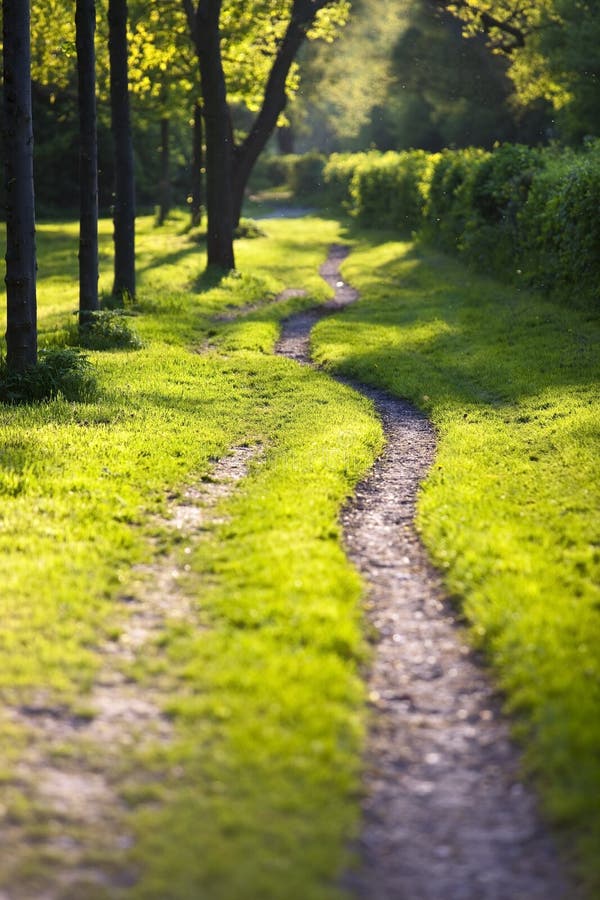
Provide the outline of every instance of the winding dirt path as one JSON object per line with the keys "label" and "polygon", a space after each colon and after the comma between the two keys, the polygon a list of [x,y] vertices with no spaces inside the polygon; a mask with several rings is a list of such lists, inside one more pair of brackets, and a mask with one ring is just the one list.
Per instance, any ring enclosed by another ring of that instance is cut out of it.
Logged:
{"label": "winding dirt path", "polygon": [[[518,752],[510,740],[508,724],[501,715],[499,699],[457,624],[436,572],[431,568],[414,528],[415,498],[434,456],[435,434],[428,420],[408,404],[385,393],[344,380],[373,401],[384,427],[388,446],[341,515],[349,555],[369,585],[367,608],[378,637],[368,685],[373,714],[366,758],[363,828],[359,849],[361,869],[345,878],[344,885],[361,898],[376,900],[570,900],[578,895],[566,882],[551,841],[538,816],[534,797],[520,780]],[[315,322],[357,299],[357,292],[343,282],[338,268],[348,249],[335,245],[320,272],[336,293],[328,307],[298,314],[285,321],[276,352],[309,365],[309,334]]]}

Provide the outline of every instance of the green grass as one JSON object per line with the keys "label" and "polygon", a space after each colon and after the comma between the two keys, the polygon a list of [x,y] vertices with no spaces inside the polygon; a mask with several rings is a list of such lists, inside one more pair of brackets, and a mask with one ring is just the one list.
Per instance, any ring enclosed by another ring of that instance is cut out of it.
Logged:
{"label": "green grass", "polygon": [[[129,790],[130,820],[138,839],[132,854],[142,874],[133,895],[146,898],[333,898],[341,895],[334,878],[348,861],[347,839],[355,832],[364,700],[359,670],[365,654],[359,599],[361,588],[342,551],[336,519],[339,506],[381,445],[381,432],[368,403],[324,375],[270,355],[281,314],[327,297],[327,289],[316,273],[330,242],[340,238],[336,222],[270,221],[263,224],[270,237],[238,242],[240,275],[212,285],[201,274],[203,262],[200,244],[181,233],[182,219],[155,230],[149,217],[139,222],[139,297],[135,327],[145,343],[139,351],[90,352],[101,386],[97,400],[81,405],[58,400],[32,407],[0,408],[0,610],[2,615],[0,690],[5,706],[43,697],[46,704],[83,709],[99,665],[98,645],[114,634],[136,575],[130,567],[166,550],[183,556],[184,548],[154,514],[164,513],[168,494],[206,474],[213,460],[238,443],[263,444],[264,455],[226,507],[230,519],[212,529],[190,555],[186,588],[195,599],[199,626],[173,623],[132,671],[142,687],[167,679],[176,740],[123,763],[157,776],[160,787]],[[42,342],[53,346],[65,339],[76,303],[76,229],[68,225],[39,226],[39,299]],[[8,815],[24,830],[13,850],[15,870],[3,872],[3,882],[33,895],[61,864],[61,852],[45,853],[32,842],[45,818],[18,784],[11,788]],[[311,296],[260,310],[234,322],[215,322],[214,314],[271,297],[287,286],[305,287]],[[2,777],[8,780],[24,738],[17,728],[1,722]],[[106,263],[110,248],[110,225],[102,223],[101,257]]]}
{"label": "green grass", "polygon": [[570,310],[566,306],[477,277],[458,264],[434,253],[374,233],[360,235],[356,249],[342,269],[345,277],[361,291],[364,300],[341,316],[320,322],[313,335],[315,357],[326,366],[410,399],[430,415],[440,435],[436,463],[421,493],[418,522],[426,544],[470,624],[475,641],[487,652],[525,748],[527,766],[537,780],[548,815],[566,830],[592,897],[600,890],[600,716],[600,413],[599,368],[600,323],[597,310]]}
{"label": "green grass", "polygon": [[[138,223],[139,296],[132,321],[144,344],[138,351],[89,352],[99,376],[100,394],[92,403],[72,404],[60,399],[34,407],[0,408],[0,693],[5,706],[39,698],[89,716],[87,698],[100,664],[98,645],[114,636],[137,578],[131,566],[168,552],[190,565],[184,587],[195,600],[195,622],[173,622],[130,671],[144,690],[159,682],[171,691],[165,707],[175,726],[174,744],[131,753],[122,768],[144,775],[123,785],[136,844],[129,854],[142,879],[127,895],[145,899],[203,897],[219,900],[332,900],[343,895],[335,877],[349,862],[348,840],[357,828],[360,753],[365,722],[361,671],[366,655],[359,580],[342,554],[337,516],[340,505],[381,447],[382,435],[369,403],[325,375],[271,355],[281,316],[329,296],[316,271],[330,242],[350,239],[338,223],[314,218],[261,222],[267,236],[237,242],[238,274],[217,283],[202,274],[202,245],[196,233],[185,235],[183,216],[155,229],[149,216]],[[358,306],[317,326],[313,349],[323,364],[408,397],[430,414],[439,432],[438,457],[420,498],[419,522],[425,541],[493,665],[550,816],[578,838],[577,853],[592,897],[600,886],[598,863],[600,774],[598,709],[600,632],[597,313],[575,311],[472,275],[446,258],[372,234],[361,237],[343,272],[365,296]],[[45,853],[43,841],[55,828],[11,774],[26,740],[22,731],[0,718],[0,778],[7,786],[8,821],[20,823],[12,873],[3,872],[0,882],[35,896],[64,858],[59,847]],[[167,510],[167,497],[207,473],[213,460],[240,443],[261,444],[264,452],[202,540],[189,547],[156,519]],[[68,339],[77,302],[75,225],[44,224],[39,228],[40,330],[43,345],[60,346]],[[102,290],[110,288],[111,225],[104,221],[101,232]],[[272,300],[285,287],[306,288],[308,296],[243,312],[243,307]],[[214,317],[237,307],[242,315],[228,322]],[[67,759],[75,752],[67,745],[54,748]]]}

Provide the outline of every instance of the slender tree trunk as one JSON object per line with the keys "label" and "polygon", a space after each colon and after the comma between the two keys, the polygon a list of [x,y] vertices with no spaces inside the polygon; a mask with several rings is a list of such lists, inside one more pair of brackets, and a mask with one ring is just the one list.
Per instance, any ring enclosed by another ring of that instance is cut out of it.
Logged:
{"label": "slender tree trunk", "polygon": [[36,257],[33,167],[33,137],[30,62],[30,4],[24,0],[3,0],[4,87],[7,219],[6,281],[7,291],[7,367],[10,372],[21,372],[37,363]]}
{"label": "slender tree trunk", "polygon": [[99,309],[98,285],[98,164],[96,96],[95,57],[94,37],[96,22],[95,0],[77,0],[75,17],[78,72],[78,93],[80,128],[80,228],[79,251],[79,321],[82,326],[90,321],[90,313]]}
{"label": "slender tree trunk", "polygon": [[197,227],[201,224],[202,218],[203,189],[204,151],[203,147],[204,141],[203,114],[201,104],[197,101],[194,106],[192,153],[191,176],[191,227]]}
{"label": "slender tree trunk", "polygon": [[161,148],[160,152],[161,158],[161,171],[160,200],[158,220],[158,224],[163,225],[168,216],[171,208],[170,162],[170,122],[168,117],[164,116],[161,119]]}
{"label": "slender tree trunk", "polygon": [[235,268],[233,244],[234,231],[232,189],[233,153],[233,138],[220,45],[220,21],[221,0],[204,0],[195,7],[192,0],[182,0],[198,57],[202,90],[206,145],[206,168],[207,172],[206,195],[207,219],[207,264],[216,266],[226,271]]}
{"label": "slender tree trunk", "polygon": [[113,294],[122,298],[126,295],[135,297],[135,193],[133,149],[128,85],[127,0],[109,0],[108,14],[109,32],[110,90],[112,127],[115,150],[115,167],[114,238],[115,260]]}
{"label": "slender tree trunk", "polygon": [[294,154],[294,133],[292,128],[290,125],[278,127],[276,133],[279,152],[284,155],[290,154]]}

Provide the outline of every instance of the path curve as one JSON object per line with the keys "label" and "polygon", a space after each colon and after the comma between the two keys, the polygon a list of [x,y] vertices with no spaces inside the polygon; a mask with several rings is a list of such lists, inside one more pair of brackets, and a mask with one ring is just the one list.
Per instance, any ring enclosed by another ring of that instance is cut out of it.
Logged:
{"label": "path curve", "polygon": [[[341,379],[373,401],[386,433],[386,449],[341,515],[348,554],[368,583],[368,614],[378,636],[367,688],[373,712],[366,755],[362,834],[359,843],[360,871],[344,878],[344,886],[361,898],[376,900],[570,900],[578,895],[565,879],[550,838],[539,820],[533,795],[520,780],[519,754],[512,742],[493,687],[467,643],[414,529],[415,502],[420,484],[434,459],[435,432],[426,418],[406,402],[376,389]],[[339,266],[349,249],[335,244],[319,272],[335,290],[335,299],[326,307],[299,313],[284,321],[276,352],[308,365],[309,335],[315,322],[357,299],[358,295],[340,276]]]}

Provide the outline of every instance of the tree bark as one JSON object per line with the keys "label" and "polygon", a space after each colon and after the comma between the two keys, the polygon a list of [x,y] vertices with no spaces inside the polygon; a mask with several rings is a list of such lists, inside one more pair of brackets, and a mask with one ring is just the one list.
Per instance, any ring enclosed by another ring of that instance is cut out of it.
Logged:
{"label": "tree bark", "polygon": [[135,192],[133,148],[128,83],[127,0],[109,0],[108,14],[109,32],[110,90],[112,128],[115,151],[114,245],[115,253],[113,295],[123,299],[126,295],[135,297]]}
{"label": "tree bark", "polygon": [[[207,176],[206,195],[207,217],[207,264],[228,271],[235,268],[233,241],[234,230],[232,190],[233,136],[221,55],[219,22],[221,9],[221,0],[204,0],[195,11],[191,10],[193,21],[193,36],[199,60],[206,142],[206,160]],[[191,3],[185,6],[189,16]]]}
{"label": "tree bark", "polygon": [[203,147],[204,141],[203,115],[201,104],[197,101],[194,106],[191,174],[191,227],[197,227],[201,224],[202,218],[203,190],[204,151]]}
{"label": "tree bark", "polygon": [[98,284],[98,162],[96,94],[95,55],[94,37],[96,24],[95,0],[77,0],[75,17],[78,72],[78,95],[80,130],[80,227],[79,250],[79,325],[89,324],[90,314],[99,309]]}
{"label": "tree bark", "polygon": [[170,212],[171,204],[170,165],[170,121],[168,117],[163,116],[160,123],[161,129],[161,171],[160,200],[158,220],[159,225],[163,225]]}
{"label": "tree bark", "polygon": [[331,0],[294,0],[290,19],[286,32],[275,57],[267,82],[262,107],[248,136],[239,148],[234,148],[231,121],[221,56],[219,23],[222,0],[182,0],[199,61],[205,121],[207,186],[206,194],[208,230],[207,235],[208,265],[214,264],[225,270],[234,268],[233,236],[240,217],[245,188],[255,162],[277,124],[277,120],[286,103],[286,81],[291,65],[319,10],[328,5]]}
{"label": "tree bark", "polygon": [[33,162],[33,133],[31,91],[30,4],[21,0],[3,0],[4,95],[5,127],[7,230],[6,273],[7,299],[7,367],[9,372],[21,372],[37,363],[37,329],[36,262]]}
{"label": "tree bark", "polygon": [[277,127],[276,133],[279,152],[284,155],[293,154],[294,152],[294,133],[291,125]]}

